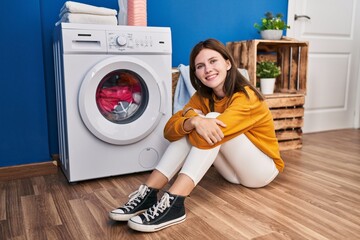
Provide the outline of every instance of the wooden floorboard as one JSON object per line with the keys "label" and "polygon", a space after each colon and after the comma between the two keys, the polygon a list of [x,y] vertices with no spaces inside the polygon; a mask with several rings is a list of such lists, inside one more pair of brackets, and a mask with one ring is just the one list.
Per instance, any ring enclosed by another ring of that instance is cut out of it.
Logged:
{"label": "wooden floorboard", "polygon": [[212,167],[186,201],[187,218],[184,223],[150,234],[136,232],[128,228],[126,224],[112,221],[108,218],[108,211],[126,201],[128,194],[147,178],[149,172],[92,180],[69,184],[60,170],[53,173],[10,180],[0,181],[0,239],[62,239],[90,240],[99,239],[249,239],[265,240],[272,239],[360,239],[360,130],[347,129],[341,130],[303,135],[303,149],[283,151],[282,155],[286,164],[285,170],[269,186],[258,189],[250,189],[226,182]]}

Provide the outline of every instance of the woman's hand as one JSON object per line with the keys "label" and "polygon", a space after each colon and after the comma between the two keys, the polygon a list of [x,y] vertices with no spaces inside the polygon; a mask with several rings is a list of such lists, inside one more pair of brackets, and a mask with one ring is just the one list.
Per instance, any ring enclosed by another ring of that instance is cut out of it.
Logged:
{"label": "woman's hand", "polygon": [[221,121],[215,118],[207,118],[199,116],[195,116],[190,118],[185,121],[184,126],[184,130],[189,131],[194,130],[211,145],[212,145],[220,141],[224,138],[223,132],[222,132],[220,127],[226,127],[226,124],[225,124]]}

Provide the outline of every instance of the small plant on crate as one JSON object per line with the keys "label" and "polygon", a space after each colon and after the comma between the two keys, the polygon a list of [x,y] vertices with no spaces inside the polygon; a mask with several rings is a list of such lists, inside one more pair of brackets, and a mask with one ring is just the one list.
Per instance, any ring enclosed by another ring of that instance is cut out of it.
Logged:
{"label": "small plant on crate", "polygon": [[262,93],[265,94],[272,94],[274,91],[276,77],[277,77],[282,74],[281,73],[281,69],[275,62],[267,61],[262,61],[264,62],[259,62],[257,63],[256,72],[256,76],[260,78],[260,88]]}
{"label": "small plant on crate", "polygon": [[281,75],[281,69],[275,62],[269,61],[263,61],[257,63],[256,73],[257,77],[262,78],[275,78]]}
{"label": "small plant on crate", "polygon": [[281,39],[283,30],[290,28],[283,19],[282,20],[283,16],[281,13],[277,13],[275,16],[270,12],[266,12],[264,17],[261,19],[261,23],[255,23],[254,26],[260,33],[263,39],[276,40],[277,40]]}

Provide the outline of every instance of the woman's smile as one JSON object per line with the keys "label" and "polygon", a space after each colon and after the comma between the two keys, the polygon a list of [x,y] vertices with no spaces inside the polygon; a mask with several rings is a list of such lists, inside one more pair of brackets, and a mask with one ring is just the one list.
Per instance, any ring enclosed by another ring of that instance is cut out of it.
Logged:
{"label": "woman's smile", "polygon": [[215,79],[218,75],[219,74],[211,74],[209,75],[208,75],[204,78],[208,81],[211,81]]}

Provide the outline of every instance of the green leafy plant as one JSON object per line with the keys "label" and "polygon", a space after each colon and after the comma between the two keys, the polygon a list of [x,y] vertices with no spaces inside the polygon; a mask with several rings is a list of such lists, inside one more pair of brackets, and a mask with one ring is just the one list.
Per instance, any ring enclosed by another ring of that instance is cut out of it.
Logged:
{"label": "green leafy plant", "polygon": [[267,30],[285,30],[289,28],[290,28],[290,25],[289,27],[283,19],[282,21],[283,15],[280,13],[276,14],[276,16],[275,16],[270,12],[266,12],[265,15],[265,17],[261,19],[261,23],[256,23],[255,22],[254,27],[260,31]]}
{"label": "green leafy plant", "polygon": [[260,78],[275,78],[280,75],[281,75],[281,68],[274,62],[268,61],[264,61],[262,62],[258,62],[257,65],[256,72],[256,76]]}

